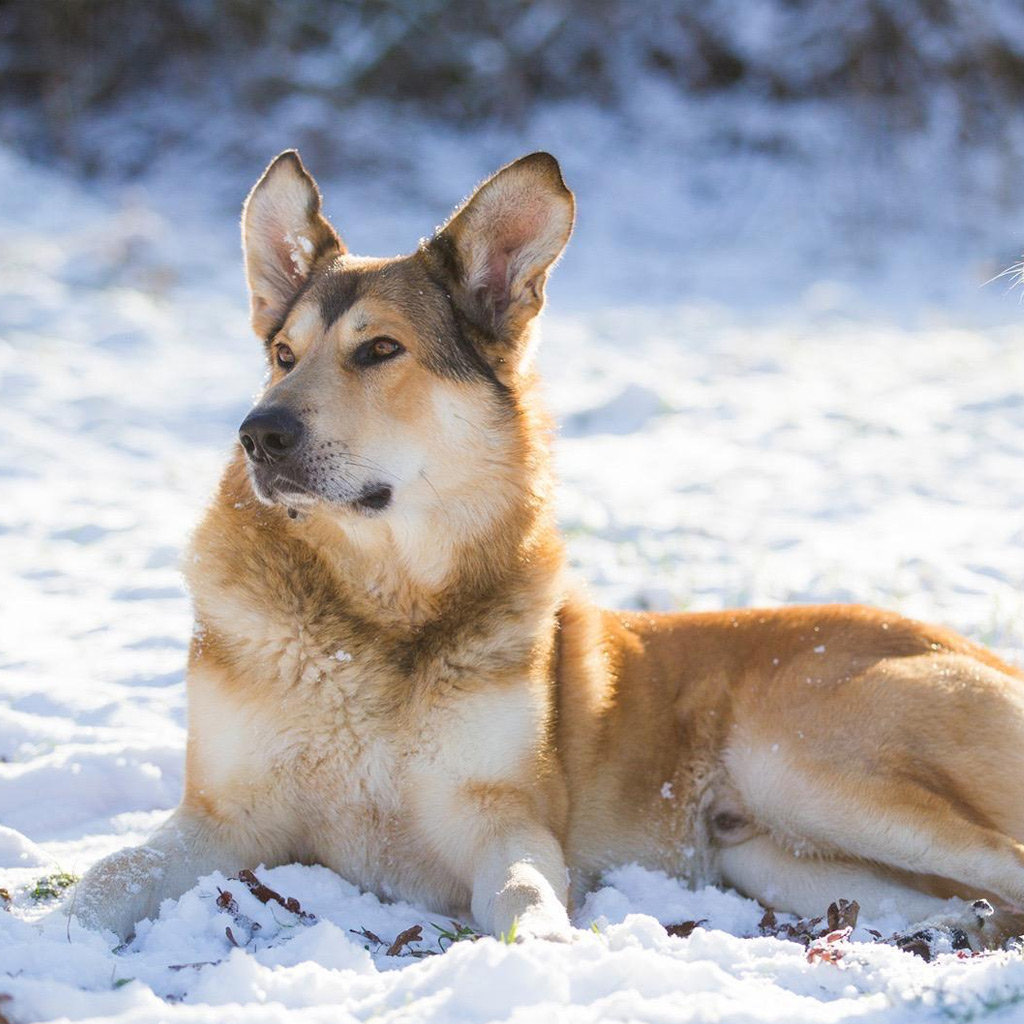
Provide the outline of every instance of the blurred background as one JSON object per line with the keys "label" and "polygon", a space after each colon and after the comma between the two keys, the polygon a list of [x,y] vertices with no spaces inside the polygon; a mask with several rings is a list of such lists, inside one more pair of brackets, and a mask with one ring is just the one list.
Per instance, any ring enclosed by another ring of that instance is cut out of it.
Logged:
{"label": "blurred background", "polygon": [[327,193],[328,210],[354,249],[377,253],[409,250],[482,175],[529,149],[554,151],[580,198],[580,227],[560,292],[569,307],[705,299],[737,305],[894,306],[904,309],[987,302],[980,286],[1015,262],[1024,242],[1024,3],[1017,0],[407,0],[6,0],[0,6],[0,145],[12,157],[59,170],[119,196],[126,209],[172,219],[191,237],[214,212],[234,212],[263,165],[280,149],[296,145]]}

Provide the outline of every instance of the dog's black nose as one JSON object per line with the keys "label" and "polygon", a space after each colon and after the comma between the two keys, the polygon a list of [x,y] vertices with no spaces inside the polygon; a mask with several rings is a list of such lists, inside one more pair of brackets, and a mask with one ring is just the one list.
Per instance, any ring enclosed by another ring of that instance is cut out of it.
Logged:
{"label": "dog's black nose", "polygon": [[262,410],[255,410],[245,419],[239,430],[239,438],[249,457],[255,461],[273,461],[285,457],[299,444],[304,432],[303,424],[296,416],[284,407],[272,407]]}

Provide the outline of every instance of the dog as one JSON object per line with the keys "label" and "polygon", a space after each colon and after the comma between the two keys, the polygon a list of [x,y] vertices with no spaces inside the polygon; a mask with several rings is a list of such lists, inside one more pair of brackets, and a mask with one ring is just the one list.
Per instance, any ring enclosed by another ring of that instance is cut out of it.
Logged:
{"label": "dog", "polygon": [[690,881],[732,887],[772,908],[810,917],[839,896],[857,900],[868,916],[895,909],[914,921],[960,920],[947,898],[990,901],[993,915],[963,911],[974,945],[994,945],[1020,929],[1024,902],[1024,674],[952,632],[858,605],[668,614],[600,610],[568,577],[552,503],[551,424],[541,405],[532,357],[547,278],[570,238],[576,207],[553,156],[536,152],[498,170],[412,255],[383,259],[352,256],[323,214],[320,192],[295,151],[273,160],[243,205],[243,243],[254,331],[264,344],[269,373],[265,391],[240,427],[238,444],[184,563],[197,615],[187,674],[189,721],[183,801],[145,845],[108,855],[85,874],[71,906],[83,923],[124,936],[205,873],[295,862],[323,864],[368,891],[474,921],[487,933],[560,940],[572,937],[568,912],[611,866],[632,862]]}

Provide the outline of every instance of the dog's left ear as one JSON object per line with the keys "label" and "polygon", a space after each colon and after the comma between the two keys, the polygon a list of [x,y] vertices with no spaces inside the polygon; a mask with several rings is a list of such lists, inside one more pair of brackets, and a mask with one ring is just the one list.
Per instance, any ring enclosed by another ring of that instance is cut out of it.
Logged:
{"label": "dog's left ear", "polygon": [[265,339],[280,323],[289,305],[317,265],[346,251],[340,238],[321,212],[322,200],[315,181],[305,168],[296,150],[288,150],[277,156],[251,191],[243,207],[242,224],[243,247],[251,302],[251,322],[256,333]]}
{"label": "dog's left ear", "polygon": [[572,232],[575,209],[574,196],[564,183],[558,163],[550,154],[539,152],[524,157],[504,167],[481,185],[429,242],[426,249],[440,259],[447,279],[451,282],[453,300],[476,332],[485,358],[499,372],[506,367],[516,371],[524,359],[529,333],[526,328],[542,307],[547,273],[561,254]]}

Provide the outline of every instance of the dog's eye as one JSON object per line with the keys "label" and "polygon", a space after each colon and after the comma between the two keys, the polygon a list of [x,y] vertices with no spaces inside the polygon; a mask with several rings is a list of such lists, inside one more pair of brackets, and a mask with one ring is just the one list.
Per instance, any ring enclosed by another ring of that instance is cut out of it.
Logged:
{"label": "dog's eye", "polygon": [[386,337],[378,337],[363,344],[355,350],[354,359],[357,365],[367,366],[379,363],[395,357],[404,351],[403,346],[393,339]]}
{"label": "dog's eye", "polygon": [[290,347],[284,344],[277,344],[275,352],[275,360],[278,366],[286,370],[290,370],[294,365],[296,361],[296,357]]}

